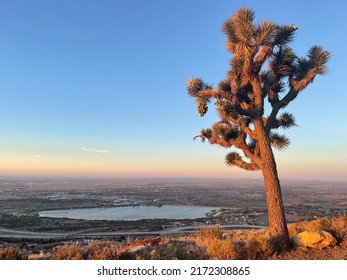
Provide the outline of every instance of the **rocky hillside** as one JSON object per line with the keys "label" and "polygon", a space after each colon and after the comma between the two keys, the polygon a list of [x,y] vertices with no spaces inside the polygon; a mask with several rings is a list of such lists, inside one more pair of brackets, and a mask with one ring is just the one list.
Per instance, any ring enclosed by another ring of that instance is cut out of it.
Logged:
{"label": "rocky hillside", "polygon": [[334,218],[324,218],[292,224],[288,226],[291,239],[291,247],[285,252],[276,252],[273,247],[269,238],[267,230],[235,230],[228,233],[217,227],[197,230],[195,234],[177,237],[157,237],[125,242],[119,242],[103,240],[95,240],[83,245],[76,243],[67,243],[56,247],[48,251],[44,250],[37,254],[27,254],[14,247],[0,248],[0,259],[40,259],[79,260],[83,259],[92,260],[142,259],[157,260],[180,259],[273,259],[285,259],[289,260],[300,259],[321,259],[325,260],[334,259],[347,259],[347,216],[342,216]]}

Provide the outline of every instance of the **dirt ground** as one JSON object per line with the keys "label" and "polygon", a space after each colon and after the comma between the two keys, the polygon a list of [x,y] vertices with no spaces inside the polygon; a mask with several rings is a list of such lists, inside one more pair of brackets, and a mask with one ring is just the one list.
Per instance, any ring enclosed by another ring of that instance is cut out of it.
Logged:
{"label": "dirt ground", "polygon": [[343,246],[338,246],[330,247],[322,249],[312,249],[299,247],[299,248],[292,249],[288,251],[281,254],[275,255],[270,259],[275,260],[347,260],[347,246]]}

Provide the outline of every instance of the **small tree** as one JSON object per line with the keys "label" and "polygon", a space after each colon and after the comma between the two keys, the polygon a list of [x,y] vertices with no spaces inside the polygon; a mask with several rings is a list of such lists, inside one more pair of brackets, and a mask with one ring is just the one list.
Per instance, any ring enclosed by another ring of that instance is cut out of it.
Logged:
{"label": "small tree", "polygon": [[[288,45],[293,39],[297,27],[290,25],[279,25],[270,21],[262,21],[258,24],[254,25],[254,11],[247,8],[242,8],[237,10],[235,14],[223,23],[222,30],[227,35],[226,44],[227,49],[232,55],[230,62],[230,68],[225,79],[220,82],[215,89],[198,78],[193,78],[187,82],[187,92],[196,99],[199,115],[204,116],[208,109],[207,104],[214,98],[220,120],[207,129],[202,129],[200,135],[196,136],[203,142],[207,140],[212,144],[220,145],[225,148],[235,148],[243,152],[243,156],[234,150],[226,155],[225,161],[228,166],[237,166],[246,170],[262,170],[266,191],[268,210],[269,229],[272,240],[279,248],[287,248],[289,240],[276,164],[272,147],[282,149],[287,148],[290,142],[286,136],[277,132],[279,128],[286,129],[296,125],[294,116],[286,111],[278,116],[279,112],[298,96],[314,79],[317,74],[325,74],[330,53],[317,46],[313,46],[308,52],[307,57],[299,58]],[[264,104],[267,100],[270,105],[271,111],[268,116],[264,116]]]}

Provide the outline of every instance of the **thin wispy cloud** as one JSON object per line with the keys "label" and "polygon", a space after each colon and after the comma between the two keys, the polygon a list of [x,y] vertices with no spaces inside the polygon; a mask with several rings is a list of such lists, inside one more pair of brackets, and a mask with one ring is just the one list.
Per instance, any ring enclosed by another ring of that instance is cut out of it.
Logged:
{"label": "thin wispy cloud", "polygon": [[43,143],[60,143],[65,141],[61,139],[53,139],[49,140],[48,139],[44,140],[41,140],[38,142]]}
{"label": "thin wispy cloud", "polygon": [[16,156],[16,158],[20,160],[31,161],[35,161],[35,162],[39,161],[42,157],[41,155],[31,155],[33,156],[27,155],[29,156]]}
{"label": "thin wispy cloud", "polygon": [[0,153],[1,157],[5,157],[16,160],[34,161],[37,161],[44,158],[44,156],[39,154],[14,154],[0,151]]}
{"label": "thin wispy cloud", "polygon": [[99,153],[103,154],[107,154],[110,152],[106,150],[103,150],[95,149],[91,148],[81,147],[81,150],[88,152]]}

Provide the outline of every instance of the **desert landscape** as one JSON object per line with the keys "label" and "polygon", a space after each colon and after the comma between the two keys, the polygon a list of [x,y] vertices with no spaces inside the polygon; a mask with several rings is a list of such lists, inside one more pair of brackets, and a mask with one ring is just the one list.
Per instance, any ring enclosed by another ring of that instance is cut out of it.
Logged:
{"label": "desert landscape", "polygon": [[[78,272],[88,273],[83,269],[66,272],[57,260],[347,260],[347,254],[347,140],[344,81],[346,74],[343,20],[347,6],[343,1],[329,5],[323,2],[312,3],[294,0],[285,2],[230,0],[208,1],[94,1],[1,1],[0,17],[1,49],[0,55],[1,97],[0,124],[0,260],[22,260],[23,267],[33,262],[38,267],[19,270],[15,262],[1,263],[4,274],[30,271],[33,275],[46,276],[37,263],[26,260],[50,260],[56,271],[70,274],[61,278],[87,278]],[[329,268],[303,269],[325,279],[339,269],[331,261]],[[247,274],[251,272],[247,263],[245,267],[223,267],[224,276]],[[103,275],[104,265],[93,270],[94,276]],[[201,273],[201,267],[191,267],[194,276]],[[299,264],[288,267],[297,273]],[[296,278],[308,276],[291,274]]]}
{"label": "desert landscape", "polygon": [[[171,239],[175,240],[195,236],[198,230],[206,230],[217,227],[227,235],[242,231],[246,232],[267,227],[267,215],[265,193],[261,180],[183,179],[111,179],[107,180],[87,179],[73,179],[67,180],[42,178],[38,179],[27,179],[9,178],[0,180],[0,246],[4,248],[10,246],[20,249],[24,256],[39,254],[45,251],[50,257],[59,245],[68,244],[83,244],[87,246],[97,240],[123,245],[154,238]],[[287,220],[289,224],[313,220],[324,217],[339,217],[347,214],[347,192],[345,183],[310,181],[284,181],[283,191]],[[191,208],[206,207],[205,214],[197,218],[136,219],[102,218],[75,219],[64,217],[47,217],[39,215],[45,211],[52,213],[57,210],[79,209],[100,209],[100,211],[107,209],[129,209],[141,213],[141,207],[156,207],[160,213],[163,206],[193,207]]]}

